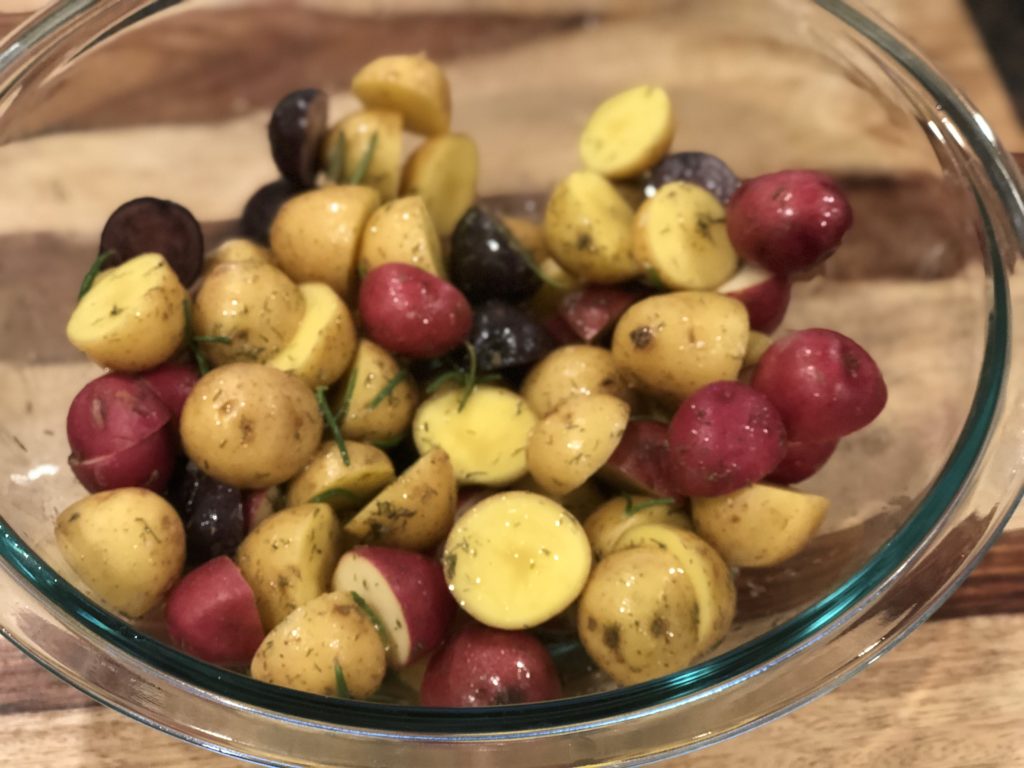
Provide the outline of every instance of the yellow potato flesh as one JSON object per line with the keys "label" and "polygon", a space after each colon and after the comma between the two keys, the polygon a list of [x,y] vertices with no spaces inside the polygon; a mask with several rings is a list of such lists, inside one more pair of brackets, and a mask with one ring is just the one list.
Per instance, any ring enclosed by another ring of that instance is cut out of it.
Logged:
{"label": "yellow potato flesh", "polygon": [[439,277],[445,277],[440,241],[432,219],[422,198],[418,196],[408,196],[386,203],[372,214],[366,225],[360,248],[359,271],[364,274],[379,266],[390,263],[402,263],[417,267]]}
{"label": "yellow potato flesh", "polygon": [[[414,379],[410,376],[404,376],[395,383],[395,378],[402,373],[397,361],[385,350],[367,339],[360,339],[348,374],[335,389],[332,398],[332,406],[337,414],[345,407],[345,414],[340,427],[345,438],[386,443],[398,438],[408,429],[418,402],[418,394]],[[395,384],[381,402],[376,402],[389,383]],[[352,376],[351,397],[346,408],[344,402]]]}
{"label": "yellow potato flesh", "polygon": [[[376,189],[380,194],[382,200],[391,200],[397,196],[400,181],[402,162],[402,116],[398,112],[386,110],[365,110],[348,116],[338,123],[325,137],[321,154],[323,166],[330,174],[336,143],[343,136],[345,153],[341,170],[341,178],[333,179],[336,183],[345,183],[353,179],[356,173],[366,166],[359,184]],[[365,161],[369,152],[369,163]]]}
{"label": "yellow potato flesh", "polygon": [[602,558],[614,551],[616,544],[626,531],[635,527],[652,523],[664,523],[685,529],[692,527],[688,517],[673,503],[657,503],[650,497],[637,495],[626,497],[617,497],[607,501],[595,509],[584,521],[584,526],[596,557]]}
{"label": "yellow potato flesh", "polygon": [[753,330],[750,333],[746,350],[743,362],[744,367],[756,366],[764,354],[773,342],[769,335]]}
{"label": "yellow potato flesh", "polygon": [[355,325],[347,306],[330,287],[322,283],[308,283],[298,286],[306,309],[292,338],[267,364],[282,371],[296,375],[312,387],[331,385],[341,377],[354,357],[357,339]]}
{"label": "yellow potato flesh", "polygon": [[316,500],[329,504],[337,511],[357,509],[395,479],[395,471],[389,456],[376,446],[354,441],[346,441],[346,448],[350,462],[346,464],[336,443],[332,440],[323,443],[318,451],[298,476],[290,482],[287,491],[287,505],[294,506]]}
{"label": "yellow potato flesh", "polygon": [[433,220],[437,233],[442,237],[450,236],[459,221],[476,199],[476,188],[479,171],[479,155],[476,145],[469,137],[458,134],[443,134],[427,139],[408,160],[403,174],[402,195],[419,195],[423,200]]}
{"label": "yellow potato flesh", "polygon": [[610,97],[597,108],[590,118],[581,136],[579,148],[584,167],[613,179],[623,179],[633,177],[658,162],[670,146],[675,129],[670,100],[664,89],[655,86],[644,85],[634,87]]}
{"label": "yellow potato flesh", "polygon": [[357,97],[368,107],[395,110],[402,114],[406,125],[410,131],[430,136],[448,131],[451,118],[450,92],[446,77],[439,66],[422,54],[383,56],[373,60],[357,72],[352,81],[352,88]]}

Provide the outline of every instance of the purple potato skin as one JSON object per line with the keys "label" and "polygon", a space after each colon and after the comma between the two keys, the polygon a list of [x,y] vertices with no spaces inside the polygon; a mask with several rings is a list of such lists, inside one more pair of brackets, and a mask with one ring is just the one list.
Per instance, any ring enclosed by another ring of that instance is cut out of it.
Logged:
{"label": "purple potato skin", "polygon": [[124,203],[110,216],[104,227],[100,240],[100,253],[107,252],[113,254],[104,262],[104,268],[116,266],[140,254],[153,252],[161,254],[175,272],[183,286],[187,287],[194,283],[201,273],[205,252],[204,240],[201,228],[194,216],[184,207],[177,203],[152,197],[142,197]]}
{"label": "purple potato skin", "polygon": [[291,92],[280,100],[273,111],[268,128],[272,156],[283,178],[302,189],[314,187],[318,170],[320,145],[327,126],[327,95],[322,91],[312,87]]}

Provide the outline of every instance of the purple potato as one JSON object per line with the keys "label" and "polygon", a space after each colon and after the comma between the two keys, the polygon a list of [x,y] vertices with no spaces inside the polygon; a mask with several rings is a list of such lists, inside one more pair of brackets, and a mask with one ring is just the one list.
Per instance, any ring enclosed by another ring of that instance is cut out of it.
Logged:
{"label": "purple potato", "polygon": [[531,254],[520,244],[499,219],[477,205],[469,209],[458,222],[451,241],[451,280],[474,303],[490,299],[525,300],[534,294],[541,286],[541,281],[533,266]]}
{"label": "purple potato", "polygon": [[469,341],[475,349],[479,371],[485,373],[520,368],[537,362],[554,348],[554,343],[544,328],[527,313],[515,306],[501,300],[490,300],[476,309]]}
{"label": "purple potato", "polygon": [[319,150],[326,129],[327,119],[327,95],[319,89],[311,88],[294,91],[288,94],[279,101],[272,114],[268,129],[272,156],[283,177],[296,186],[304,189],[314,186],[318,170]]}
{"label": "purple potato", "polygon": [[679,181],[690,182],[702,186],[717,198],[723,205],[727,204],[742,183],[726,164],[716,156],[701,152],[681,152],[666,156],[642,176],[645,197],[653,197],[658,188],[666,184]]}
{"label": "purple potato", "polygon": [[175,202],[151,197],[142,197],[123,203],[107,220],[100,238],[100,253],[107,252],[112,254],[104,264],[105,268],[116,266],[140,254],[153,252],[161,254],[174,270],[183,285],[189,287],[198,277],[202,268],[205,250],[203,234],[199,224],[187,209]]}
{"label": "purple potato", "polygon": [[179,512],[185,524],[188,560],[192,563],[202,563],[221,555],[232,556],[246,534],[246,525],[243,501],[243,492],[239,489],[222,483],[205,474],[190,462],[178,474],[169,494],[169,499]]}
{"label": "purple potato", "polygon": [[241,228],[244,236],[265,246],[269,245],[269,229],[281,205],[301,190],[285,179],[281,179],[265,185],[255,192],[245,205],[241,220]]}

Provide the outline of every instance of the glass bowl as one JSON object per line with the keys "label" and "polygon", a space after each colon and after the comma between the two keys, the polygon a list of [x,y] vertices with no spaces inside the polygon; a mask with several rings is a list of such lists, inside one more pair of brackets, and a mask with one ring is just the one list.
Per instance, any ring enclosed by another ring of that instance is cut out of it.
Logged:
{"label": "glass bowl", "polygon": [[[467,3],[256,3],[69,0],[41,12],[7,38],[0,53],[0,158],[7,184],[0,198],[0,221],[8,222],[0,262],[0,467],[0,619],[6,636],[68,683],[133,718],[211,749],[273,765],[559,766],[638,765],[705,746],[783,714],[849,678],[903,638],[950,594],[991,544],[1021,497],[1024,448],[1020,324],[1011,311],[1023,288],[1014,270],[1024,237],[1020,179],[983,118],[888,27],[853,3],[828,0],[621,3],[595,0],[555,14],[538,0]],[[72,394],[96,372],[65,343],[63,324],[106,217],[122,200],[147,194],[177,199],[204,221],[211,242],[232,232],[245,198],[274,175],[264,135],[269,105],[292,88],[315,85],[328,89],[335,119],[355,104],[345,90],[353,69],[378,53],[424,49],[446,63],[452,83],[456,129],[474,135],[482,149],[481,194],[535,213],[538,196],[576,165],[575,138],[593,105],[622,87],[656,81],[670,90],[679,118],[675,147],[719,153],[744,177],[786,167],[815,167],[838,175],[853,203],[857,223],[824,275],[798,285],[786,327],[831,326],[859,340],[878,359],[890,386],[890,403],[876,424],[846,440],[825,470],[805,485],[833,499],[827,523],[808,550],[782,567],[739,573],[740,611],[736,627],[713,656],[677,674],[626,689],[606,691],[570,643],[561,649],[570,700],[461,711],[315,697],[271,686],[195,661],[163,643],[157,623],[128,624],[92,603],[56,552],[51,527],[58,511],[81,495],[67,469],[63,417]]]}

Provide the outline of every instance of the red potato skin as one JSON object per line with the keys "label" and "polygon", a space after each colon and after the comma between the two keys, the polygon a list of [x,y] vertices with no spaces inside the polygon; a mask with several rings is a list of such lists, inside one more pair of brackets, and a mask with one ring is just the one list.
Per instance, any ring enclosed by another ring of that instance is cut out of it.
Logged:
{"label": "red potato skin", "polygon": [[173,423],[176,429],[179,422],[181,412],[185,401],[197,382],[199,377],[198,371],[194,366],[183,363],[167,363],[140,375],[140,380],[153,391],[156,396],[162,401],[171,413]]}
{"label": "red potato skin", "polygon": [[243,512],[246,533],[251,531],[264,520],[278,510],[282,495],[279,487],[275,486],[265,489],[247,491],[243,493]]}
{"label": "red potato skin", "polygon": [[587,343],[598,341],[610,332],[619,318],[627,309],[644,295],[642,291],[623,287],[591,285],[572,291],[561,299],[558,310],[560,316],[578,338]]}
{"label": "red potato skin", "polygon": [[720,292],[742,302],[747,310],[751,329],[766,334],[771,334],[778,328],[784,318],[790,302],[791,294],[791,285],[787,277],[770,273],[765,280],[738,290],[728,290],[728,283],[719,288]]}
{"label": "red potato skin", "polygon": [[443,356],[466,340],[472,327],[472,310],[467,299],[455,286],[414,266],[403,264],[386,264],[370,271],[363,280],[359,294],[359,310],[367,336],[393,354],[419,359]]}
{"label": "red potato skin", "polygon": [[475,707],[543,701],[561,697],[562,689],[553,659],[540,641],[527,632],[492,629],[474,622],[462,626],[431,659],[424,676],[420,694],[421,703],[426,706],[451,707]]}
{"label": "red potato skin", "polygon": [[172,412],[151,389],[134,377],[111,372],[90,382],[73,399],[67,415],[67,434],[72,453],[77,459],[83,461],[118,453],[133,446],[163,429],[172,419]]}
{"label": "red potato skin", "polygon": [[167,488],[173,473],[178,452],[176,434],[166,427],[119,451],[89,459],[81,459],[73,454],[69,459],[70,468],[81,484],[92,493],[126,487],[142,487],[161,494]]}
{"label": "red potato skin", "polygon": [[621,490],[662,498],[675,497],[674,471],[670,455],[667,425],[653,420],[635,420],[629,422],[621,441],[600,472],[600,478]]}
{"label": "red potato skin", "polygon": [[264,638],[264,632],[252,590],[233,561],[228,556],[220,556],[209,561],[184,576],[170,592],[165,605],[165,616],[169,634],[173,643],[186,652],[210,663],[233,667],[247,667]]}
{"label": "red potato skin", "polygon": [[822,173],[800,170],[789,170],[757,177],[744,182],[727,206],[726,221],[728,234],[735,249],[742,258],[780,275],[804,271],[818,265],[834,253],[853,220],[852,210],[844,195],[832,179]]}
{"label": "red potato skin", "polygon": [[668,428],[669,445],[677,496],[717,496],[729,493],[762,479],[775,469],[784,456],[787,435],[781,417],[768,398],[745,384],[729,381],[719,381],[701,388],[681,404]]}
{"label": "red potato skin", "polygon": [[784,458],[766,479],[769,482],[786,485],[800,482],[807,479],[817,473],[834,453],[839,441],[835,440],[826,442],[812,443],[788,442]]}
{"label": "red potato skin", "polygon": [[542,326],[556,344],[557,345],[564,345],[575,344],[579,342],[579,338],[571,326],[559,314],[551,314],[542,321]]}
{"label": "red potato skin", "polygon": [[887,402],[887,388],[878,366],[867,352],[854,341],[837,332],[824,329],[807,329],[784,336],[768,348],[755,369],[751,385],[768,397],[781,414],[789,440],[799,442],[825,442],[835,440],[863,428],[880,414]]}

